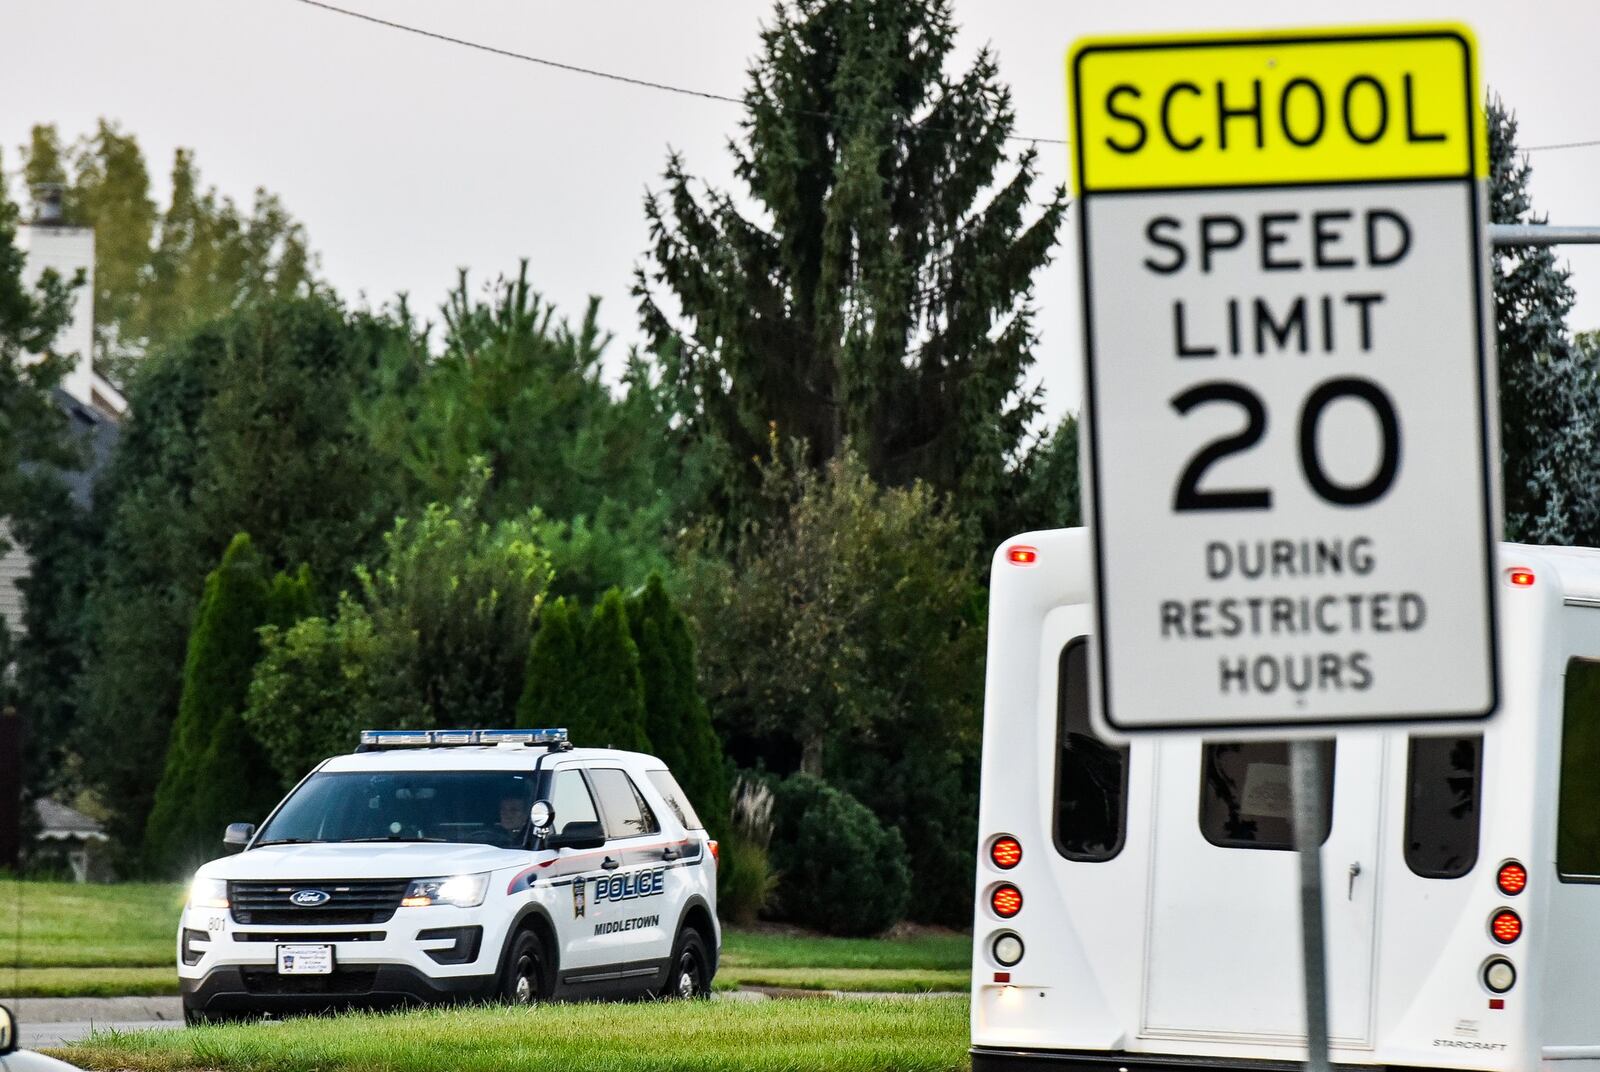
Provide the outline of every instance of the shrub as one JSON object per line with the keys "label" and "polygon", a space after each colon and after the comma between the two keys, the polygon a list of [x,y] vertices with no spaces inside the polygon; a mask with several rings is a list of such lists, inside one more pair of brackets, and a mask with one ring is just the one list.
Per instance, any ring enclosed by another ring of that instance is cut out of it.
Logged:
{"label": "shrub", "polygon": [[791,776],[778,786],[771,857],[780,872],[779,901],[784,915],[794,921],[837,935],[870,935],[882,932],[903,919],[909,902],[911,877],[904,843],[898,831],[887,828],[855,798],[804,773]]}
{"label": "shrub", "polygon": [[422,728],[431,725],[424,702],[411,688],[406,669],[414,659],[414,641],[406,634],[378,633],[366,611],[347,596],[333,618],[310,617],[286,629],[271,627],[262,630],[263,653],[251,681],[245,721],[260,740],[281,783],[292,784],[327,756],[353,749],[361,728]]}
{"label": "shrub", "polygon": [[376,632],[386,637],[411,636],[416,649],[407,673],[414,691],[439,726],[511,727],[515,718],[535,617],[550,578],[549,560],[537,543],[538,514],[531,513],[490,524],[482,520],[481,499],[490,481],[490,471],[479,466],[456,502],[431,504],[415,517],[399,520],[384,538],[385,553],[379,567],[357,569],[362,601]]}
{"label": "shrub", "polygon": [[773,830],[774,794],[768,785],[753,777],[741,777],[730,792],[730,827],[721,843],[718,873],[718,911],[724,918],[746,924],[753,922],[767,906],[777,889],[779,877],[770,864],[769,847]]}
{"label": "shrub", "polygon": [[509,728],[516,716],[534,620],[549,578],[548,560],[535,542],[536,513],[491,524],[479,520],[479,497],[489,475],[481,468],[455,504],[432,504],[417,517],[399,520],[384,539],[385,553],[377,567],[357,569],[359,596],[343,595],[333,618],[309,618],[289,628],[265,631],[263,653],[251,684],[246,720],[265,744],[281,777],[292,780],[330,753],[349,750],[362,727],[430,728],[462,725]]}

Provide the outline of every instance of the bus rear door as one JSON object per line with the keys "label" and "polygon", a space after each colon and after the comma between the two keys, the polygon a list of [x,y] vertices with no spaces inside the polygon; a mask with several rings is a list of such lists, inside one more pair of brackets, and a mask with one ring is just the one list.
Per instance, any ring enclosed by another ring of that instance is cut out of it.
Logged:
{"label": "bus rear door", "polygon": [[[1289,1044],[1304,1043],[1304,1016],[1297,858],[1293,851],[1288,746],[1281,743],[1211,743],[1163,741],[1159,745],[1142,1032],[1145,1037]],[[1330,1034],[1334,1046],[1371,1046],[1375,922],[1383,742],[1374,735],[1325,744],[1331,824],[1323,849]]]}

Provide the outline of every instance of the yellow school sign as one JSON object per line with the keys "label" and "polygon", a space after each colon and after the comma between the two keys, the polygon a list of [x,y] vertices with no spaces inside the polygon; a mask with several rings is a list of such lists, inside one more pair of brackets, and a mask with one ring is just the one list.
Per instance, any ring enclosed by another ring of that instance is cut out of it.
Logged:
{"label": "yellow school sign", "polygon": [[1482,177],[1487,169],[1486,137],[1478,99],[1474,41],[1469,31],[1457,25],[1170,37],[1084,40],[1072,48],[1068,70],[1077,192],[1313,182],[1346,182],[1417,178]]}
{"label": "yellow school sign", "polygon": [[1084,348],[1084,503],[1094,551],[1094,717],[1107,737],[1166,732],[1274,739],[1360,723],[1438,727],[1484,721],[1498,709],[1500,690],[1495,634],[1498,460],[1484,224],[1486,141],[1472,35],[1451,25],[1092,40],[1077,44],[1068,60]]}

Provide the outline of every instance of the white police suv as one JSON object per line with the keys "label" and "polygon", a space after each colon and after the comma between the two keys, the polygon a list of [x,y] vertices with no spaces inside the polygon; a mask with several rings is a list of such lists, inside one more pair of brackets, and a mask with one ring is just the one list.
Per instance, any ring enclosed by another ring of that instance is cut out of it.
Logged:
{"label": "white police suv", "polygon": [[204,865],[195,876],[178,935],[178,970],[187,1020],[194,1023],[240,1015],[421,1002],[501,1000],[524,1004],[556,998],[707,995],[717,966],[721,932],[716,914],[716,848],[664,762],[639,753],[570,747],[566,730],[368,731],[356,752],[324,761],[293,790],[258,830],[242,823],[229,827],[225,841],[245,851]]}

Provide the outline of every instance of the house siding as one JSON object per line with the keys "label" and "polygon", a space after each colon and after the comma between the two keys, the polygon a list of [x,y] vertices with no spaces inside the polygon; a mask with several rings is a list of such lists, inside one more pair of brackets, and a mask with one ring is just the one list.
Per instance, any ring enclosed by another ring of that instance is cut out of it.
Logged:
{"label": "house siding", "polygon": [[14,637],[23,633],[23,594],[17,583],[27,577],[31,566],[29,556],[15,541],[5,523],[0,520],[0,537],[10,546],[0,558],[0,618],[4,619],[7,628]]}

